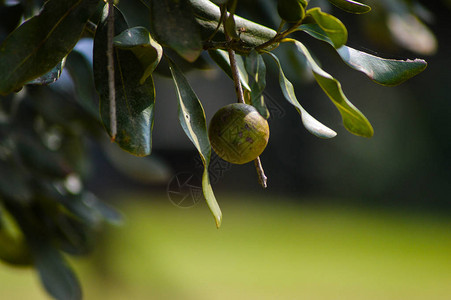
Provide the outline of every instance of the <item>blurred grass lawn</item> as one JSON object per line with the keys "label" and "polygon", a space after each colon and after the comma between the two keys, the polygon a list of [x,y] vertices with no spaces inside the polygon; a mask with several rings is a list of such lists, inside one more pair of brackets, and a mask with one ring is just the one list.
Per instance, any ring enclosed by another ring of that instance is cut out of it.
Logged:
{"label": "blurred grass lawn", "polygon": [[[85,299],[303,299],[451,299],[451,219],[427,214],[412,214],[334,205],[295,204],[284,199],[261,200],[254,197],[236,197],[218,196],[224,215],[223,226],[217,230],[204,202],[191,209],[180,209],[172,206],[165,196],[127,197],[120,208],[127,218],[123,227],[109,227],[100,246],[91,257],[71,261],[78,273],[84,289]],[[0,299],[48,299],[32,269],[18,270],[1,264],[0,269]]]}

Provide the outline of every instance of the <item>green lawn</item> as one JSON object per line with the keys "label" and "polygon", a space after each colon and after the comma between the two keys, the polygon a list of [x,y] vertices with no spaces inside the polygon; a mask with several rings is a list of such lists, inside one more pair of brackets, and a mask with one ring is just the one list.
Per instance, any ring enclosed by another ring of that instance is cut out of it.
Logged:
{"label": "green lawn", "polygon": [[[435,299],[451,299],[451,222],[444,218],[428,215],[387,212],[331,205],[289,204],[281,199],[266,201],[250,197],[239,198],[223,195],[219,197],[224,215],[223,227],[217,230],[204,202],[191,209],[177,209],[164,197],[145,196],[132,201],[129,196],[121,209],[127,218],[123,227],[109,227],[103,243],[90,258],[73,261],[84,287],[85,299],[318,299]],[[0,264],[0,299],[47,299],[33,271],[13,269]]]}

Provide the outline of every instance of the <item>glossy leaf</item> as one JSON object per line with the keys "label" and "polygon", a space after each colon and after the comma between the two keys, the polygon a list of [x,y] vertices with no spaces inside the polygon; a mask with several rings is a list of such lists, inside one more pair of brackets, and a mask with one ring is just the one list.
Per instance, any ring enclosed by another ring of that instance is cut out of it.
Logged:
{"label": "glossy leaf", "polygon": [[266,66],[261,54],[259,54],[254,50],[246,57],[245,61],[246,69],[248,74],[252,80],[250,97],[251,99],[251,103],[264,118],[268,119],[270,115],[268,109],[265,104],[264,100],[264,96],[262,94],[266,86]]}
{"label": "glossy leaf", "polygon": [[191,8],[188,0],[181,0],[177,1],[169,0],[147,0],[150,8],[150,17],[152,33],[158,42],[175,50],[181,56],[190,62],[194,62],[198,58],[202,51],[202,44],[200,30],[191,12]]}
{"label": "glossy leaf", "polygon": [[[229,56],[227,51],[218,49],[213,50],[209,50],[208,52],[210,56],[221,69],[233,80],[233,77],[230,62]],[[237,66],[238,68],[240,80],[242,87],[250,93],[251,89],[248,82],[248,77],[242,57],[238,55],[236,55]]]}
{"label": "glossy leaf", "polygon": [[301,117],[304,127],[312,134],[321,138],[332,138],[336,136],[336,132],[327,127],[318,121],[313,117],[301,106],[296,97],[292,83],[286,78],[284,74],[278,58],[273,53],[267,52],[273,58],[277,65],[279,69],[279,83],[283,94],[287,101],[294,106],[298,111]]}
{"label": "glossy leaf", "polygon": [[45,74],[33,80],[28,82],[27,84],[42,85],[47,85],[53,83],[58,80],[62,73],[66,61],[66,57],[64,57],[62,61],[57,64],[54,68]]}
{"label": "glossy leaf", "polygon": [[330,3],[343,10],[350,13],[361,14],[371,11],[371,7],[365,4],[356,1],[350,0],[329,0]]}
{"label": "glossy leaf", "polygon": [[[122,49],[114,46],[116,104],[117,128],[117,133],[115,141],[121,148],[137,156],[145,156],[151,154],[152,140],[151,136],[153,127],[154,115],[155,91],[152,76],[148,76],[142,84],[140,82],[148,69],[149,65],[144,65],[131,49]],[[106,4],[102,18],[102,20],[98,26],[94,41],[94,57],[93,61],[95,85],[100,97],[100,110],[102,122],[111,136],[109,92],[107,62],[107,58],[105,54],[107,49],[107,18],[108,10]],[[127,29],[127,24],[123,16],[119,10],[115,9],[115,32],[121,32]],[[137,45],[136,47],[143,48],[139,51],[150,51],[149,56],[153,54],[155,50],[150,46],[143,46]]]}
{"label": "glossy leaf", "polygon": [[312,17],[316,23],[324,32],[331,41],[333,46],[336,48],[338,48],[346,44],[347,40],[347,29],[340,20],[333,16],[329,14],[322,12],[318,6],[307,11],[307,15]]}
{"label": "glossy leaf", "polygon": [[[423,71],[427,67],[427,63],[423,60],[419,59],[411,60],[404,60],[384,59],[352,48],[347,46],[342,46],[336,50],[345,63],[354,69],[364,73],[371,79],[377,83],[391,86],[399,84],[407,80]],[[314,24],[307,24],[300,27],[303,31],[316,38],[324,41],[332,45],[332,42],[320,27]]]}
{"label": "glossy leaf", "polygon": [[347,99],[342,90],[340,82],[338,81],[329,74],[320,68],[311,55],[306,47],[300,42],[293,40],[297,48],[306,58],[312,69],[315,78],[319,85],[332,101],[339,111],[342,117],[345,128],[353,134],[367,137],[371,137],[374,133],[372,126],[364,115]]}
{"label": "glossy leaf", "polygon": [[202,178],[202,190],[207,203],[215,219],[216,225],[219,229],[222,219],[222,213],[214,195],[210,182],[208,171],[208,167],[210,162],[211,152],[211,145],[208,137],[205,114],[201,103],[189,84],[185,77],[178,67],[168,58],[170,68],[176,88],[179,109],[178,110],[179,121],[186,134],[195,146],[199,153],[204,166],[204,170]]}
{"label": "glossy leaf", "polygon": [[125,30],[114,38],[114,44],[117,48],[131,50],[145,68],[145,70],[139,82],[142,85],[148,77],[151,76],[161,59],[163,53],[163,49],[157,42],[153,40],[148,30],[143,27],[136,27]]}
{"label": "glossy leaf", "polygon": [[4,95],[19,89],[26,83],[52,70],[72,49],[78,41],[89,18],[97,8],[100,0],[69,0],[65,1],[55,0],[49,0],[45,4],[43,9],[39,15],[31,18],[10,34],[0,47],[0,90],[0,94]]}

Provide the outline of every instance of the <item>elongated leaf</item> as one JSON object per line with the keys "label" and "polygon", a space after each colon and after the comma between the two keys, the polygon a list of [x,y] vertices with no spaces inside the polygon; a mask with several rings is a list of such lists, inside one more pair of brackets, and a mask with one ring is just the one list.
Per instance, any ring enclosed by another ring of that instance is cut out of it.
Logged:
{"label": "elongated leaf", "polygon": [[252,78],[251,91],[251,103],[264,118],[267,119],[269,118],[269,111],[265,104],[263,95],[262,94],[266,86],[266,66],[262,56],[254,50],[246,57],[245,62],[246,68],[248,75]]}
{"label": "elongated leaf", "polygon": [[333,16],[329,14],[322,12],[318,6],[307,11],[307,15],[312,17],[318,25],[321,28],[331,41],[333,46],[336,48],[338,48],[346,44],[347,40],[347,29],[340,20]]}
{"label": "elongated leaf", "polygon": [[341,9],[347,12],[358,14],[362,14],[371,11],[371,7],[365,4],[356,1],[348,0],[329,0],[329,2]]}
{"label": "elongated leaf", "polygon": [[204,170],[202,178],[202,190],[207,203],[215,219],[217,228],[220,227],[222,219],[222,213],[214,195],[210,182],[208,171],[208,167],[210,162],[211,150],[210,142],[208,137],[205,114],[201,103],[184,76],[178,67],[168,58],[170,68],[176,88],[179,108],[178,113],[180,123],[186,134],[195,146],[199,153],[204,166]]}
{"label": "elongated leaf", "polygon": [[353,134],[367,137],[371,137],[374,133],[372,126],[364,115],[347,99],[342,90],[340,82],[339,82],[329,74],[320,68],[312,57],[307,48],[303,44],[298,41],[293,40],[298,50],[305,56],[311,67],[315,78],[318,83],[323,90],[329,97],[338,109],[342,117],[345,128]]}
{"label": "elongated leaf", "polygon": [[28,82],[27,84],[40,85],[47,85],[53,83],[58,80],[62,73],[66,61],[66,57],[64,57],[62,61],[61,61],[51,70],[45,74]]}
{"label": "elongated leaf", "polygon": [[18,89],[24,84],[48,72],[58,64],[68,54],[78,41],[89,18],[96,9],[100,0],[69,0],[65,1],[55,0],[48,0],[43,9],[39,15],[30,19],[24,23],[13,32],[9,36],[0,47],[0,90],[0,94],[7,94]]}
{"label": "elongated leaf", "polygon": [[97,118],[99,117],[98,106],[96,103],[97,96],[95,92],[94,81],[92,73],[92,68],[88,60],[84,55],[77,51],[72,51],[69,55],[66,64],[66,70],[68,70],[73,82],[74,86],[74,90],[78,103],[85,109],[93,116]]}
{"label": "elongated leaf", "polygon": [[[230,61],[228,53],[224,50],[217,49],[215,50],[209,50],[208,52],[210,56],[223,71],[233,80],[232,69],[231,71]],[[245,70],[244,63],[241,56],[236,56],[237,63],[240,79],[241,84],[244,90],[251,91],[248,81],[248,75]]]}
{"label": "elongated leaf", "polygon": [[191,6],[187,0],[181,0],[177,1],[169,0],[145,0],[149,3],[150,11],[150,17],[152,33],[158,41],[158,42],[175,50],[181,56],[190,62],[194,62],[198,58],[202,51],[202,45],[200,29],[191,12]]}
{"label": "elongated leaf", "polygon": [[[390,86],[397,85],[407,80],[423,71],[427,67],[427,63],[423,60],[419,59],[411,60],[404,60],[384,59],[352,48],[347,46],[342,46],[336,50],[345,63],[354,69],[364,73],[371,79],[377,83]],[[299,27],[305,32],[318,39],[333,45],[332,42],[321,28],[315,24],[306,24]]]}
{"label": "elongated leaf", "polygon": [[292,83],[286,78],[284,74],[278,58],[273,53],[267,52],[275,61],[279,69],[279,83],[283,94],[287,101],[294,106],[298,111],[301,117],[304,127],[312,134],[321,138],[332,138],[336,136],[336,132],[322,124],[313,117],[301,106],[296,97]]}
{"label": "elongated leaf", "polygon": [[[117,134],[115,140],[121,148],[137,156],[145,156],[151,154],[152,142],[151,134],[153,126],[154,116],[155,90],[152,76],[145,75],[148,70],[149,65],[143,65],[142,61],[136,56],[134,52],[139,51],[150,51],[149,55],[144,54],[139,57],[148,57],[154,54],[154,49],[148,44],[140,45],[135,46],[141,50],[132,51],[132,48],[122,49],[114,46],[116,104],[117,128]],[[109,85],[108,81],[107,58],[105,54],[107,49],[107,18],[108,10],[106,4],[102,18],[102,20],[98,26],[94,41],[94,58],[93,60],[95,85],[100,97],[100,111],[103,124],[111,136]],[[115,9],[115,32],[121,32],[127,29],[127,24],[123,16],[119,10]],[[143,83],[140,81],[147,76]]]}
{"label": "elongated leaf", "polygon": [[143,84],[148,77],[151,76],[161,59],[163,53],[163,49],[157,42],[153,40],[149,32],[146,28],[142,27],[136,27],[125,30],[114,38],[114,44],[117,48],[131,50],[140,61],[145,68],[145,70],[141,78],[139,83]]}

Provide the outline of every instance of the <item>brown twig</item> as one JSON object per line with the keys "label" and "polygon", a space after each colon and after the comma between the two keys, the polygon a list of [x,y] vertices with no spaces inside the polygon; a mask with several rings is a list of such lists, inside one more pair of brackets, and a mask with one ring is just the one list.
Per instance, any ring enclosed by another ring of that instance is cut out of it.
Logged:
{"label": "brown twig", "polygon": [[109,94],[110,123],[111,135],[111,140],[114,141],[116,137],[117,133],[116,103],[115,83],[114,66],[114,51],[113,47],[114,29],[114,9],[113,0],[108,0],[108,9],[107,32],[107,54],[106,52],[108,63],[107,68],[108,72]]}

